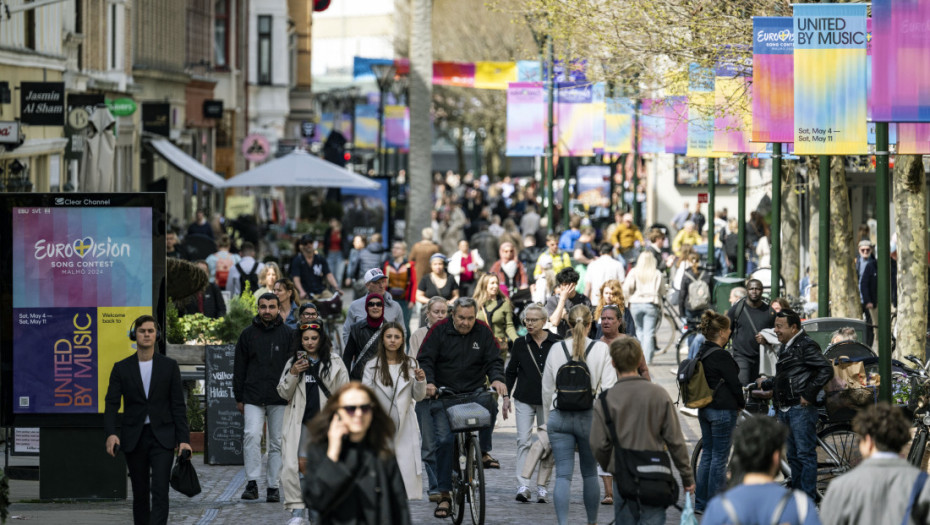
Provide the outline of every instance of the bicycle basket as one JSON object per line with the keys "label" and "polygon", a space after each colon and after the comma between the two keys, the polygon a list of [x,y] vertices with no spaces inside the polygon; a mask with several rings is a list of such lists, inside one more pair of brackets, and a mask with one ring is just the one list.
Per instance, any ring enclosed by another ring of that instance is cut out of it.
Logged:
{"label": "bicycle basket", "polygon": [[343,305],[341,292],[337,292],[329,297],[324,299],[322,295],[315,297],[315,304],[318,308],[318,312],[321,318],[334,318],[340,316],[342,313],[342,307]]}
{"label": "bicycle basket", "polygon": [[446,410],[451,432],[459,432],[485,429],[491,427],[491,414],[485,407],[478,403],[472,402],[448,406]]}

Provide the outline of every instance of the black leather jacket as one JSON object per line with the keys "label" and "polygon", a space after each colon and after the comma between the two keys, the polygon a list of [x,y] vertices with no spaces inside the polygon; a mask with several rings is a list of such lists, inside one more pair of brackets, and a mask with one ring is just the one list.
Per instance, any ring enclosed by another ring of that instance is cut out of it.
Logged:
{"label": "black leather jacket", "polygon": [[799,404],[802,396],[810,403],[815,403],[819,392],[834,376],[832,364],[825,358],[818,344],[803,331],[796,336],[789,347],[784,347],[780,350],[776,366],[776,376],[765,380],[762,384],[762,389],[770,389],[774,386],[774,400],[777,407],[789,407]]}

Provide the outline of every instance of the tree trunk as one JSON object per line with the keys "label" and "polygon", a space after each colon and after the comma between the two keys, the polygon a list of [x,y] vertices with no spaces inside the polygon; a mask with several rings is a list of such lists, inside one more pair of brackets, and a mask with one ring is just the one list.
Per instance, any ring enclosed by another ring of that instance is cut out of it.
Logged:
{"label": "tree trunk", "polygon": [[807,173],[808,183],[809,231],[809,253],[810,281],[811,285],[809,301],[815,302],[818,296],[819,270],[819,261],[818,257],[819,249],[819,212],[820,183],[819,176],[819,156],[809,156]]}
{"label": "tree trunk", "polygon": [[832,156],[830,174],[831,179],[830,198],[831,223],[830,228],[830,303],[832,316],[862,319],[862,310],[858,289],[858,277],[855,270],[855,257],[850,205],[846,180],[845,161],[844,156]]}
{"label": "tree trunk", "polygon": [[464,130],[462,125],[460,123],[456,138],[454,142],[455,146],[457,161],[458,173],[463,174],[467,171],[466,167]]}
{"label": "tree trunk", "polygon": [[411,245],[420,239],[420,233],[423,228],[430,226],[430,212],[433,207],[431,190],[432,152],[432,130],[430,116],[430,109],[432,97],[432,0],[412,0],[410,32],[410,72],[409,77],[410,109],[410,146],[408,184],[408,198],[405,240]]}
{"label": "tree trunk", "polygon": [[[925,194],[926,180],[921,155],[897,155],[893,172],[895,219],[895,229],[897,236],[897,282],[898,312],[896,328],[896,348],[895,357],[914,355],[924,359],[927,324],[927,302],[928,280],[926,258],[927,249],[925,209],[926,199]],[[880,250],[877,256],[883,256]]]}
{"label": "tree trunk", "polygon": [[789,296],[796,299],[799,297],[800,268],[800,220],[799,199],[797,183],[797,161],[786,161],[782,161],[782,168],[781,172],[782,182],[781,186],[782,191],[781,258],[781,274],[785,280],[785,288],[781,292],[783,296]]}

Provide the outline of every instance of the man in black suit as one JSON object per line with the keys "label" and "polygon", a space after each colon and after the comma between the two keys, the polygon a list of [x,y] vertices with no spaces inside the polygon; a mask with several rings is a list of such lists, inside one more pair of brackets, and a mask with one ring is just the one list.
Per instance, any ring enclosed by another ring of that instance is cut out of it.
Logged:
{"label": "man in black suit", "polygon": [[[106,445],[107,453],[114,457],[120,449],[125,453],[133,492],[133,520],[136,525],[166,524],[168,519],[168,488],[175,446],[190,451],[187,417],[178,363],[154,351],[160,333],[155,318],[144,314],[133,323],[129,338],[136,342],[137,352],[114,365],[105,399],[104,425],[107,436]],[[117,421],[121,400],[124,404],[121,431],[117,436]]]}

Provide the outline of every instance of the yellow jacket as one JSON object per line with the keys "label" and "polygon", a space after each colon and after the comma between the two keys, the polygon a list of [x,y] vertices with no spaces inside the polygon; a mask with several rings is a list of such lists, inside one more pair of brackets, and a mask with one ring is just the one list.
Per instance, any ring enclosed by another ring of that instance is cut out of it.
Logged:
{"label": "yellow jacket", "polygon": [[676,236],[672,244],[672,250],[676,255],[680,256],[680,252],[682,244],[689,244],[694,246],[702,243],[702,236],[695,231],[688,232],[688,230],[682,229]]}
{"label": "yellow jacket", "polygon": [[635,241],[639,241],[643,246],[645,243],[644,237],[638,227],[634,225],[627,225],[624,223],[619,223],[614,229],[609,240],[612,244],[620,246],[620,251],[624,252],[630,249],[634,246]]}

